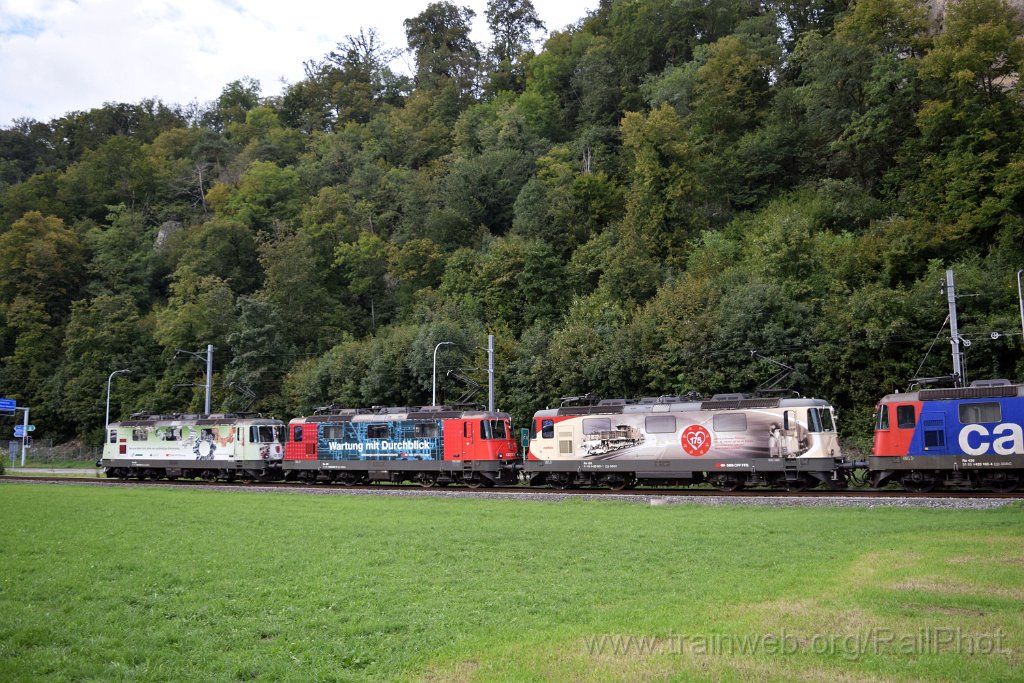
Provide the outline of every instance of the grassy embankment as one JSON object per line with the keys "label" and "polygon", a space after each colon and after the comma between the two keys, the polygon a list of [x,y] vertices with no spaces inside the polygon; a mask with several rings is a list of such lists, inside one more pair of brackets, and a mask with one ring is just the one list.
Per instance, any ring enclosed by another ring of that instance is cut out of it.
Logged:
{"label": "grassy embankment", "polygon": [[0,552],[0,680],[350,680],[354,679],[471,680],[1003,680],[1024,677],[1024,511],[1018,506],[994,511],[722,508],[577,502],[555,503],[49,486],[0,483],[0,513],[5,521]]}

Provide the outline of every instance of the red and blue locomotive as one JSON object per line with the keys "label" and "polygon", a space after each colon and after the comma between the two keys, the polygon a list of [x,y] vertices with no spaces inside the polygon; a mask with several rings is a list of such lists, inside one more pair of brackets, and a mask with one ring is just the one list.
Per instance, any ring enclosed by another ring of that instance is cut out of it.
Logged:
{"label": "red and blue locomotive", "polygon": [[1024,385],[1005,380],[976,381],[968,387],[925,389],[912,392],[887,395],[877,404],[874,445],[868,464],[872,484],[877,487],[896,480],[909,491],[924,492],[941,485],[962,488],[988,488],[1001,493],[1017,489],[1024,477]]}
{"label": "red and blue locomotive", "polygon": [[286,478],[309,482],[322,481],[351,485],[380,481],[396,483],[411,481],[427,486],[459,483],[473,487],[515,483],[520,462],[517,444],[512,435],[510,417],[507,413],[460,409],[444,406],[394,407],[367,409],[324,409],[311,416],[292,419],[289,424],[288,440],[282,465]]}

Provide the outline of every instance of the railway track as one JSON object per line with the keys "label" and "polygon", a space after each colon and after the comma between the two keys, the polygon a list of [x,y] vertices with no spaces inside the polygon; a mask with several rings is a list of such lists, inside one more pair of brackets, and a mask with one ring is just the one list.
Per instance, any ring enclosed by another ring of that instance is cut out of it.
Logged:
{"label": "railway track", "polygon": [[426,488],[411,484],[375,484],[348,486],[320,483],[234,481],[166,480],[124,480],[101,477],[2,475],[0,481],[113,486],[178,487],[209,489],[213,488],[243,490],[285,490],[293,492],[383,494],[416,494],[449,495],[472,494],[478,497],[493,495],[524,497],[533,496],[639,498],[659,498],[774,499],[838,499],[883,501],[888,500],[954,500],[959,499],[1009,501],[1024,500],[1024,491],[1001,493],[986,491],[938,491],[919,493],[893,489],[879,490],[866,489],[789,491],[776,489],[755,489],[735,491],[695,488],[682,489],[640,488],[620,491],[594,488],[557,489],[520,486],[472,488],[458,486]]}

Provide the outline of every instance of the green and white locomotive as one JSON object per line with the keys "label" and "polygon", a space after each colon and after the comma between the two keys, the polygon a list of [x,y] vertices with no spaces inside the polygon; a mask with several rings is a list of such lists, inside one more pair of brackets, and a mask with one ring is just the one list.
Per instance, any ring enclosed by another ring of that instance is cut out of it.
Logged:
{"label": "green and white locomotive", "polygon": [[199,478],[211,481],[216,480],[251,479],[265,481],[280,479],[287,425],[279,420],[236,414],[184,415],[157,415],[140,412],[125,420],[108,425],[101,463],[108,477],[126,479]]}

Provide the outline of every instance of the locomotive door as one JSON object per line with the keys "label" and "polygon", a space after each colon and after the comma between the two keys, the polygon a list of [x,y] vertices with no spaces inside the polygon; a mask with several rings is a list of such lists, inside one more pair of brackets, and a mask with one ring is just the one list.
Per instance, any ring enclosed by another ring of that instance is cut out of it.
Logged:
{"label": "locomotive door", "polygon": [[462,454],[463,458],[468,460],[474,458],[476,439],[474,428],[474,422],[471,420],[463,420]]}
{"label": "locomotive door", "polygon": [[[890,444],[896,453],[910,453],[911,444],[917,424],[916,417],[916,408],[914,404],[892,405],[893,414],[895,418],[894,425],[890,424]],[[929,428],[942,432],[941,436],[937,434],[933,435],[931,440],[945,441],[944,424],[939,424]],[[940,423],[945,423],[942,414],[929,413],[929,419],[932,420],[937,416]]]}
{"label": "locomotive door", "polygon": [[550,460],[555,458],[557,453],[555,435],[554,420],[550,418],[537,419],[537,425],[536,423],[537,434],[530,442],[530,452],[536,457],[543,460]]}
{"label": "locomotive door", "polygon": [[569,424],[564,426],[560,425],[556,426],[556,440],[558,445],[557,458],[573,458],[575,455],[575,431],[572,425]]}
{"label": "locomotive door", "polygon": [[945,418],[944,414],[936,412],[926,412],[922,414],[923,436],[923,449],[926,454],[947,454],[945,426]]}

